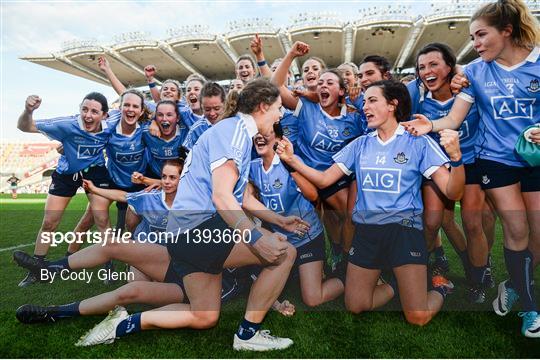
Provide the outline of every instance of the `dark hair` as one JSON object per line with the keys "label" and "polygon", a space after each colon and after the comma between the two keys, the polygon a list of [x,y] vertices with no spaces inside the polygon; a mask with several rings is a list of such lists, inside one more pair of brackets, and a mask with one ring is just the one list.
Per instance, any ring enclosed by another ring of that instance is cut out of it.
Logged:
{"label": "dark hair", "polygon": [[256,107],[261,103],[269,105],[273,104],[280,97],[280,92],[278,88],[267,79],[256,79],[247,83],[240,94],[238,100],[237,109],[238,111],[246,114],[250,114],[255,111]]}
{"label": "dark hair", "polygon": [[387,75],[389,79],[392,79],[391,69],[391,65],[389,61],[384,57],[377,55],[369,55],[364,58],[360,64],[361,65],[370,62],[375,64],[380,71],[382,76],[383,76]]}
{"label": "dark hair", "polygon": [[142,112],[141,116],[138,121],[139,122],[143,122],[148,120],[150,116],[150,112],[147,107],[144,101],[144,97],[143,93],[135,89],[127,89],[127,90],[123,92],[120,96],[120,106],[121,108],[124,100],[124,96],[128,94],[132,94],[135,95],[140,98],[141,102],[141,106]]}
{"label": "dark hair", "polygon": [[406,86],[400,82],[395,80],[382,80],[371,84],[366,88],[376,87],[380,88],[384,97],[388,102],[397,101],[395,113],[395,116],[398,122],[404,121],[408,121],[410,118],[412,110],[412,105],[410,96]]}
{"label": "dark hair", "polygon": [[175,166],[179,168],[179,175],[182,171],[184,163],[183,159],[179,158],[181,159],[169,159],[165,160],[161,168],[163,172],[163,168],[168,165]]}
{"label": "dark hair", "polygon": [[540,27],[538,22],[526,4],[520,0],[500,0],[493,3],[489,3],[483,6],[476,11],[471,18],[470,23],[480,18],[486,21],[487,25],[494,27],[500,32],[509,26],[512,28],[511,39],[513,44],[519,47],[531,49],[540,43]]}
{"label": "dark hair", "polygon": [[[427,54],[431,52],[438,52],[441,54],[444,61],[450,68],[450,72],[447,77],[448,84],[450,83],[453,76],[455,75],[456,57],[454,53],[451,48],[447,45],[442,43],[430,43],[421,48],[416,56],[415,65],[415,69],[416,75],[419,79],[419,66],[418,61],[420,56]],[[418,86],[420,83],[418,81]]]}
{"label": "dark hair", "polygon": [[[327,69],[322,71],[319,78],[324,74],[326,73],[330,73],[335,75],[338,79],[338,81],[340,89],[346,90],[345,82],[343,76],[342,76],[340,71],[336,68],[330,68],[332,69]],[[343,96],[339,96],[338,100],[338,104],[341,104]]]}
{"label": "dark hair", "polygon": [[[235,108],[233,108],[232,104],[226,104],[226,106],[231,108],[225,111],[223,118],[234,116],[238,112],[249,114],[253,113],[258,105],[262,103],[270,105],[276,102],[280,95],[279,89],[267,79],[263,78],[258,78],[248,82],[238,97],[237,103]],[[234,93],[236,91],[232,91],[230,94]],[[229,95],[233,97],[237,95]]]}
{"label": "dark hair", "polygon": [[175,112],[177,116],[178,121],[182,120],[181,119],[181,116],[178,108],[177,103],[174,102],[170,100],[160,100],[156,105],[155,110],[154,117],[158,110],[159,106],[167,104],[173,106],[175,110]]}
{"label": "dark hair", "polygon": [[215,82],[209,82],[205,83],[201,90],[200,95],[200,100],[202,100],[202,98],[207,97],[219,96],[222,102],[225,102],[226,93],[222,86]]}
{"label": "dark hair", "polygon": [[251,61],[250,62],[252,66],[255,71],[257,70],[257,66],[256,68],[255,62],[252,57],[248,54],[244,54],[240,56],[239,56],[235,63],[235,69],[236,67],[240,61],[245,60]]}
{"label": "dark hair", "polygon": [[83,98],[83,103],[85,99],[86,100],[93,100],[99,102],[101,105],[101,110],[106,114],[109,110],[108,102],[105,96],[102,94],[98,92],[92,92],[88,94]]}

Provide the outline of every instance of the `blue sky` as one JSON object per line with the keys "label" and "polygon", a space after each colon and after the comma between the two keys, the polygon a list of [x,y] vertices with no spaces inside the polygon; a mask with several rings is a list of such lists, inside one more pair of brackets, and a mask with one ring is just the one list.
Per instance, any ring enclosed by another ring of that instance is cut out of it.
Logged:
{"label": "blue sky", "polygon": [[[89,91],[101,91],[113,102],[117,95],[109,87],[19,59],[20,56],[49,54],[60,50],[64,41],[94,39],[100,44],[111,43],[114,36],[131,31],[147,31],[155,38],[162,39],[167,38],[167,29],[181,25],[206,24],[212,33],[227,33],[229,20],[259,17],[272,18],[275,25],[282,27],[289,25],[291,17],[303,12],[313,12],[330,11],[338,13],[345,22],[359,19],[358,9],[378,5],[384,6],[396,2],[367,0],[357,1],[211,1],[39,1],[9,1],[1,0],[1,69],[0,80],[1,86],[0,139],[15,140],[39,140],[45,138],[41,135],[25,134],[16,129],[17,118],[24,108],[24,101],[29,94],[36,94],[42,97],[43,103],[35,113],[35,118],[45,118],[77,113],[80,101]],[[399,4],[412,4],[412,14],[418,14],[428,12],[430,1],[400,1]]]}

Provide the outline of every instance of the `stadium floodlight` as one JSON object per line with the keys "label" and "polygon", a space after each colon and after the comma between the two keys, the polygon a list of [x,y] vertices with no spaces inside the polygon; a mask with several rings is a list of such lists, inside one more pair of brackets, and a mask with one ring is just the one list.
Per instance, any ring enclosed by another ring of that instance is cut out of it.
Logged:
{"label": "stadium floodlight", "polygon": [[167,32],[170,37],[178,40],[204,39],[208,39],[211,40],[215,39],[215,35],[211,34],[208,25],[202,25],[184,25],[177,28],[171,28],[167,29]]}
{"label": "stadium floodlight", "polygon": [[316,12],[314,13],[301,13],[294,17],[291,17],[291,21],[292,25],[287,28],[290,30],[297,30],[303,28],[330,27],[335,27],[342,28],[346,23],[340,19],[343,17],[334,12]]}
{"label": "stadium floodlight", "polygon": [[128,43],[133,42],[148,41],[151,35],[147,32],[139,31],[130,31],[132,32],[128,32],[117,35],[114,36],[114,42],[118,44],[121,43]]}

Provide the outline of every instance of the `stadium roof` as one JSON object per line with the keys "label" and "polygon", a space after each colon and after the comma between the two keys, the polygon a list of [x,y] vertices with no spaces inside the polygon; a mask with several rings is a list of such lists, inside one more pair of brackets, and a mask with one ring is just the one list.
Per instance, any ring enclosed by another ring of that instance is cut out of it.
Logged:
{"label": "stadium roof", "polygon": [[[283,56],[295,41],[303,41],[311,45],[310,55],[323,58],[331,68],[350,61],[358,63],[368,54],[377,54],[387,57],[394,65],[394,71],[412,67],[415,53],[424,45],[434,41],[446,43],[456,52],[459,63],[466,63],[476,57],[469,38],[468,21],[474,10],[483,1],[473,0],[455,0],[442,5],[432,4],[429,14],[412,16],[410,5],[396,5],[358,9],[358,20],[344,23],[336,13],[299,13],[286,28],[278,28],[271,19],[257,18],[229,22],[229,32],[222,34],[211,34],[207,26],[185,26],[168,30],[169,37],[161,40],[151,38],[149,34],[141,32],[132,32],[116,36],[112,44],[99,44],[93,40],[65,42],[62,51],[41,56],[25,56],[21,59],[104,84],[109,82],[97,66],[97,56],[106,55],[114,72],[124,84],[132,86],[146,85],[143,69],[147,64],[156,64],[159,70],[158,83],[168,78],[185,79],[190,73],[198,73],[209,79],[218,80],[234,78],[234,64],[239,55],[250,52],[248,43],[257,32],[264,41],[264,51],[268,62]],[[540,19],[540,0],[526,0],[527,4],[536,16]],[[292,70],[297,74],[299,63],[295,63]]]}

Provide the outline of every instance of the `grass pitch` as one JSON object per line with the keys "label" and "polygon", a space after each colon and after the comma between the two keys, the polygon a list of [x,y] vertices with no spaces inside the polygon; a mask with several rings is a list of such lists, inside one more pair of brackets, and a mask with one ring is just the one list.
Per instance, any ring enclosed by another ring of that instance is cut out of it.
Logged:
{"label": "grass pitch", "polygon": [[[95,278],[89,285],[82,281],[67,281],[36,285],[21,289],[16,286],[26,273],[14,264],[11,258],[12,248],[21,246],[24,251],[32,252],[34,240],[42,219],[45,195],[20,195],[16,201],[9,200],[9,195],[0,196],[0,349],[0,357],[5,358],[260,358],[416,358],[540,358],[540,339],[527,339],[520,334],[521,319],[514,312],[505,317],[498,317],[491,309],[491,301],[496,297],[496,289],[489,290],[486,303],[480,306],[467,304],[463,271],[455,253],[445,238],[445,249],[451,263],[450,278],[458,288],[447,299],[444,308],[427,326],[421,328],[408,325],[394,303],[380,311],[355,316],[345,312],[342,298],[314,309],[307,309],[301,302],[298,290],[293,282],[286,288],[284,296],[297,305],[297,313],[290,319],[273,312],[268,314],[263,328],[271,329],[274,334],[292,338],[296,343],[286,351],[263,353],[236,352],[232,350],[232,337],[243,315],[244,299],[238,299],[225,305],[218,326],[211,330],[201,331],[188,330],[148,331],[117,340],[114,344],[83,348],[73,346],[78,338],[104,317],[100,316],[69,319],[54,324],[22,325],[15,318],[15,309],[26,302],[44,305],[67,303],[112,290],[115,286],[106,286]],[[61,223],[60,231],[71,231],[84,211],[86,200],[85,195],[77,195],[72,201]],[[502,233],[499,225],[496,243],[493,249],[494,275],[497,282],[507,278],[502,255]],[[66,245],[51,249],[49,258],[58,258],[66,252]],[[540,284],[540,271],[535,272],[536,283]],[[111,219],[115,219],[115,207],[111,206]],[[128,310],[140,310],[141,306],[130,306]],[[537,285],[536,294],[540,300],[540,291]]]}

